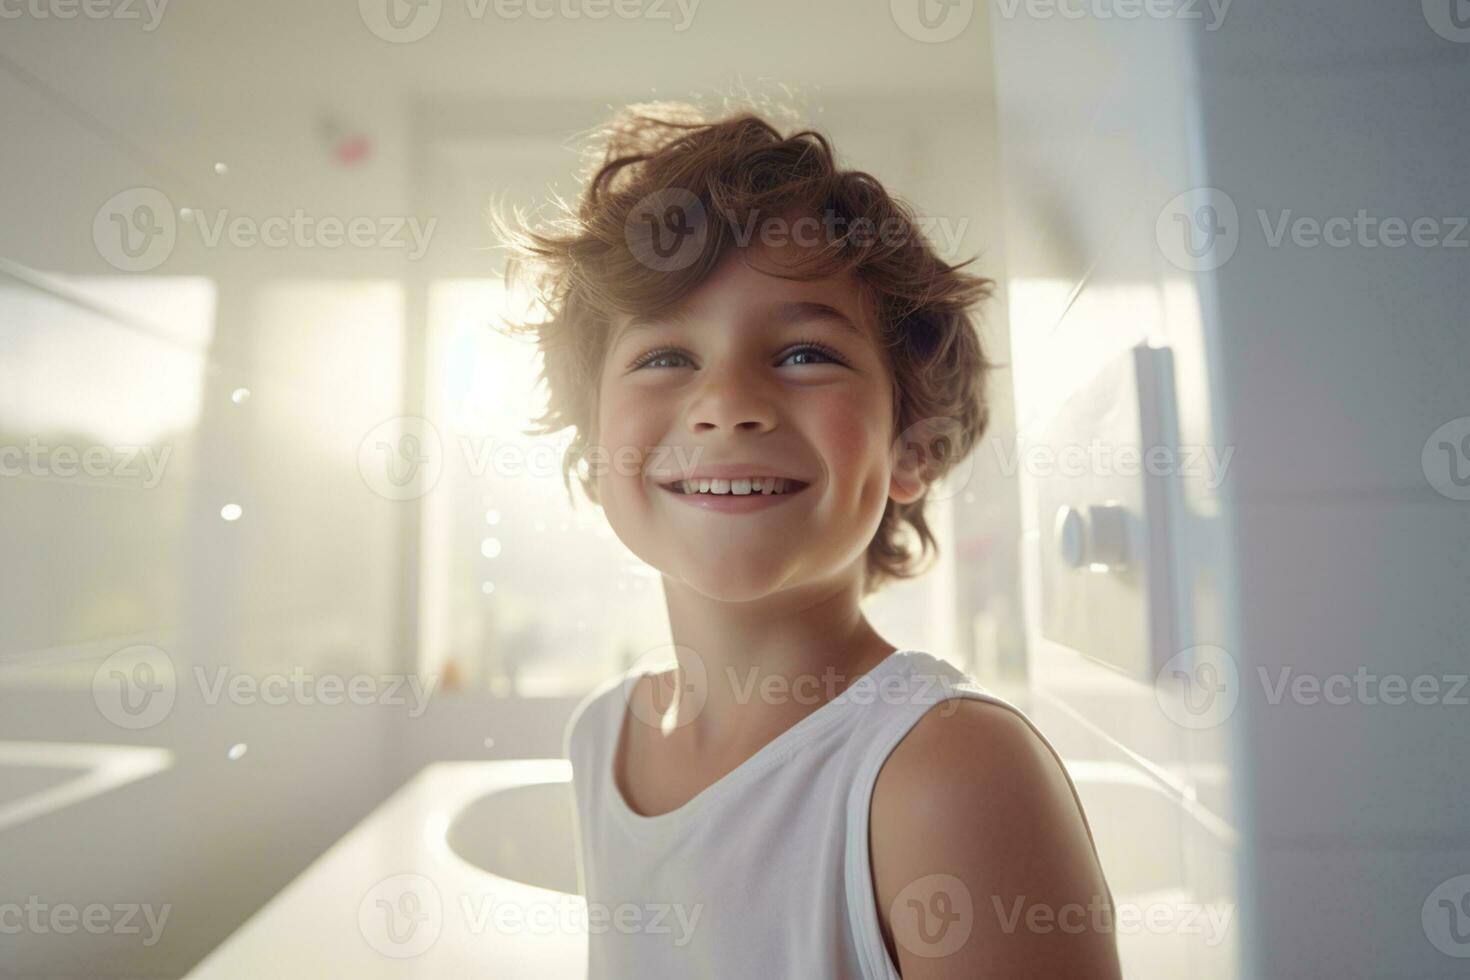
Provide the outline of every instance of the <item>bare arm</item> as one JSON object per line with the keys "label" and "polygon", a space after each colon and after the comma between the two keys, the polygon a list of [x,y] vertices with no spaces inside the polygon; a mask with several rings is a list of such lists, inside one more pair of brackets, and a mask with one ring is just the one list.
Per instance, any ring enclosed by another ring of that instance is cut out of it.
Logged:
{"label": "bare arm", "polygon": [[973,980],[978,977],[1116,980],[1121,976],[1112,926],[1112,904],[1084,817],[1058,759],[1021,716],[1002,706],[972,700],[947,701],[929,711],[897,746],[880,771],[872,800],[870,834],[875,895],[884,932],[904,980]]}

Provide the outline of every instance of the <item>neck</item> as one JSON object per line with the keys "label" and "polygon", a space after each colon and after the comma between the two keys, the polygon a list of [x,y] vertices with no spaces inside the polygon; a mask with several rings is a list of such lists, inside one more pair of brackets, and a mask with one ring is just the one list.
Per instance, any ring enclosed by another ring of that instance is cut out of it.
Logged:
{"label": "neck", "polygon": [[667,688],[666,725],[679,732],[693,750],[714,753],[734,749],[748,739],[761,741],[823,705],[895,650],[873,629],[860,609],[861,577],[850,574],[839,580],[792,589],[749,602],[732,603],[715,600],[665,576],[664,585],[679,674]]}

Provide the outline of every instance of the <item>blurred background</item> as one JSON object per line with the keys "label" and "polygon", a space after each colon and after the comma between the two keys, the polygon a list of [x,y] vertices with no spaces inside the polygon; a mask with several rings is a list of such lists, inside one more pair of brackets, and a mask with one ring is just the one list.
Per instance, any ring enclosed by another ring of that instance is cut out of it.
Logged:
{"label": "blurred background", "polygon": [[[943,550],[932,572],[868,600],[876,628],[900,646],[935,652],[1026,707],[1061,751],[1083,795],[1115,898],[1129,977],[1452,977],[1470,971],[1470,824],[1466,824],[1470,621],[1470,135],[1470,6],[1461,0],[900,1],[860,4],[709,0],[334,0],[309,4],[139,0],[0,0],[0,885],[0,977],[577,975],[580,950],[561,737],[572,708],[591,688],[669,643],[659,577],[619,543],[597,509],[563,489],[559,459],[570,434],[526,436],[543,398],[533,348],[491,328],[528,301],[506,287],[486,208],[576,196],[579,136],[625,103],[669,98],[784,106],[915,208],[938,251],[1001,282],[981,325],[996,371],[990,434],[930,505]],[[556,910],[550,930],[488,925],[470,912],[488,894]]]}

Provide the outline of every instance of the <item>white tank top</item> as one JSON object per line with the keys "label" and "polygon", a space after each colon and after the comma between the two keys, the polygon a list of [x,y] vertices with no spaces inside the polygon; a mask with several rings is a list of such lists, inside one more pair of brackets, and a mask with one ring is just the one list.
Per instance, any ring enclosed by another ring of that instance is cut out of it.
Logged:
{"label": "white tank top", "polygon": [[641,674],[629,673],[606,681],[583,699],[568,722],[564,747],[573,767],[580,888],[588,906],[588,980],[659,980],[817,978],[901,980],[882,939],[872,883],[868,843],[870,801],[880,766],[929,707],[953,697],[989,700],[1017,710],[953,666],[920,650],[895,652],[678,809],[654,816],[639,815],[629,807],[613,780],[613,761],[629,698]]}

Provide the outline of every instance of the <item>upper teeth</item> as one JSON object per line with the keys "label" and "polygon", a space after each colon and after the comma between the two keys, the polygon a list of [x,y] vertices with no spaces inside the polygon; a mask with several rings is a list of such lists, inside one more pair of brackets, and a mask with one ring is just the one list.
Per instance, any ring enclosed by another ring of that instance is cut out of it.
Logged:
{"label": "upper teeth", "polygon": [[719,479],[697,479],[681,481],[675,484],[683,493],[703,493],[744,495],[752,493],[775,494],[788,492],[794,487],[794,481],[769,476],[768,478]]}

